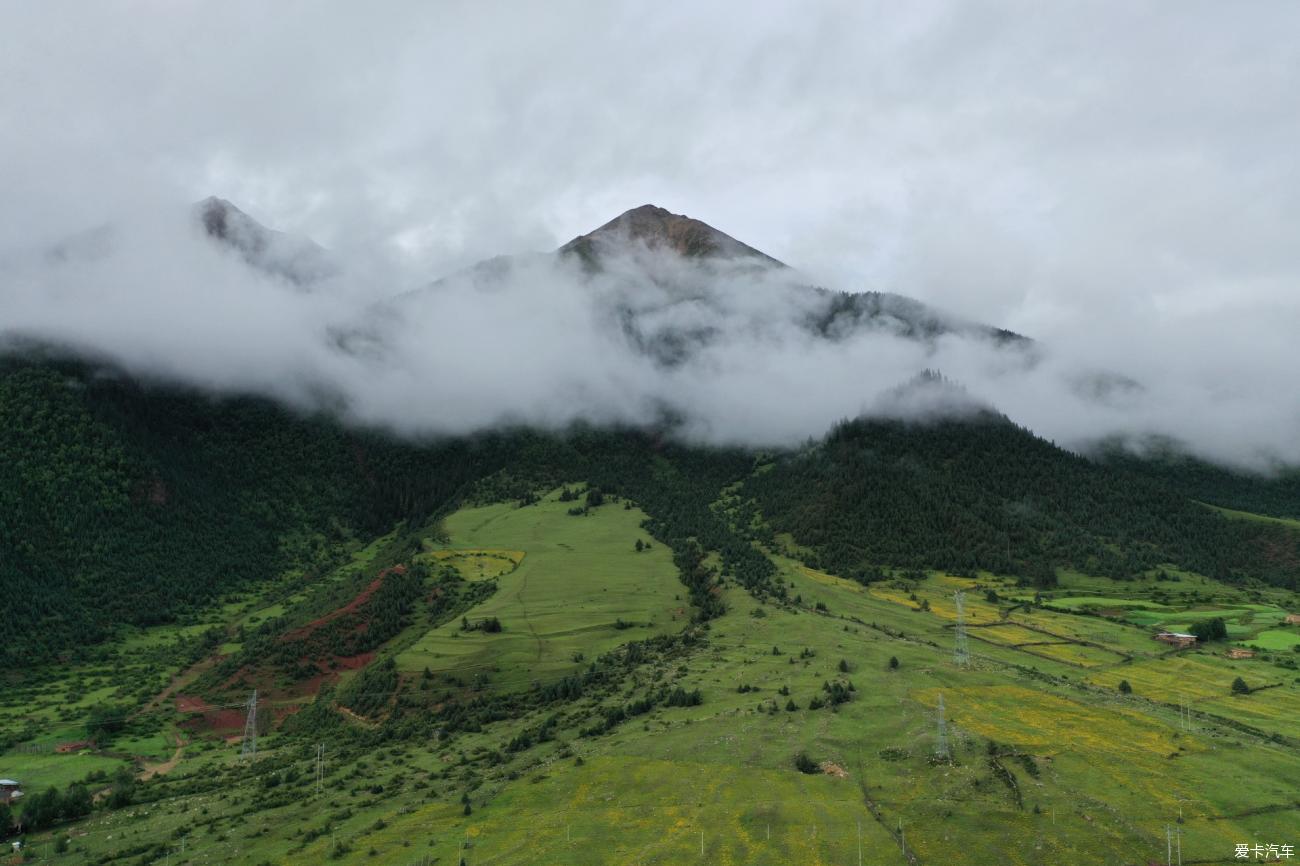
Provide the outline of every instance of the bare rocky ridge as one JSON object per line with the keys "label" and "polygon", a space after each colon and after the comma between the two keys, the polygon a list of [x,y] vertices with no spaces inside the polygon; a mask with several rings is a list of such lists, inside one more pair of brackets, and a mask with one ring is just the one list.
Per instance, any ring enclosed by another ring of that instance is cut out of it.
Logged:
{"label": "bare rocky ridge", "polygon": [[267,228],[227,200],[211,196],[195,204],[195,213],[207,235],[219,243],[237,252],[249,264],[263,271],[283,278],[302,288],[337,273],[337,267],[326,250],[310,239]]}
{"label": "bare rocky ridge", "polygon": [[593,231],[575,238],[559,249],[560,254],[576,254],[588,261],[608,247],[622,247],[630,242],[643,244],[650,249],[667,248],[687,258],[753,259],[770,266],[784,267],[783,263],[696,219],[676,214],[651,203],[627,211]]}

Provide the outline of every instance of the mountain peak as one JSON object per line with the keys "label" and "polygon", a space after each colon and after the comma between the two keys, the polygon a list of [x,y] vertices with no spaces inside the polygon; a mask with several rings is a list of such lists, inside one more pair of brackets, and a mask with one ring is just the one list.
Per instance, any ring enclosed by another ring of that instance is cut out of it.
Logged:
{"label": "mountain peak", "polygon": [[260,223],[226,199],[215,196],[209,196],[194,205],[194,213],[206,234],[218,243],[235,251],[249,264],[265,272],[282,277],[299,286],[305,286],[329,276],[337,271],[337,267],[324,249],[309,239],[273,230]]}
{"label": "mountain peak", "polygon": [[560,248],[560,252],[576,254],[591,263],[600,252],[633,244],[640,244],[652,249],[671,249],[683,257],[698,258],[753,259],[772,266],[784,266],[779,261],[694,218],[674,213],[655,204],[645,204],[629,210],[589,233],[579,236]]}
{"label": "mountain peak", "polygon": [[269,231],[259,224],[229,201],[216,196],[209,196],[195,205],[195,209],[208,235],[221,241],[231,241],[231,233],[254,226],[263,232]]}

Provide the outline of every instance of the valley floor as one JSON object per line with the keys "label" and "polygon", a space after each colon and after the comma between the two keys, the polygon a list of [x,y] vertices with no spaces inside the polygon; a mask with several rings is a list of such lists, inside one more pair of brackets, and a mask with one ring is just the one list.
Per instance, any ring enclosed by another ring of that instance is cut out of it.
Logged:
{"label": "valley floor", "polygon": [[[1280,622],[1298,600],[1282,590],[1239,590],[1170,569],[1173,580],[1124,582],[1070,573],[1041,598],[1005,576],[965,578],[939,573],[860,586],[770,550],[790,601],[760,600],[728,579],[720,591],[728,613],[696,629],[670,552],[640,528],[645,515],[631,504],[611,500],[580,515],[554,491],[537,504],[466,507],[445,520],[446,537],[426,533],[412,562],[456,570],[465,587],[492,581],[492,592],[443,622],[423,607],[357,671],[341,666],[308,682],[326,689],[315,697],[283,678],[261,681],[256,670],[202,695],[206,715],[181,702],[213,663],[211,657],[177,658],[177,641],[219,626],[225,635],[214,653],[231,657],[256,624],[347,599],[379,570],[392,536],[362,548],[317,584],[230,601],[206,622],[139,633],[99,663],[19,677],[0,711],[0,731],[21,741],[0,757],[0,773],[35,791],[93,776],[102,789],[117,766],[146,766],[132,804],[24,838],[37,862],[67,863],[680,864],[1141,864],[1164,861],[1168,837],[1186,863],[1234,863],[1237,844],[1300,846],[1300,657],[1300,628]],[[58,744],[84,739],[84,715],[98,702],[145,706],[155,697],[156,712],[135,716],[108,749],[58,752]],[[420,721],[449,700],[501,699],[502,718],[441,736]],[[1181,652],[1151,639],[1155,629],[1181,630],[1209,614],[1227,619],[1230,641]],[[391,658],[397,685],[372,711],[342,704],[350,684]],[[255,759],[240,759],[244,689],[252,681],[271,691]],[[544,700],[528,698],[597,664],[608,684]],[[970,663],[954,660],[957,590],[964,591]],[[662,697],[675,689],[702,696],[698,705],[674,706]],[[1226,648],[1254,645],[1254,658],[1228,659]],[[1238,676],[1254,691],[1233,693]],[[500,632],[474,626],[496,619]],[[415,721],[398,725],[403,706]]]}

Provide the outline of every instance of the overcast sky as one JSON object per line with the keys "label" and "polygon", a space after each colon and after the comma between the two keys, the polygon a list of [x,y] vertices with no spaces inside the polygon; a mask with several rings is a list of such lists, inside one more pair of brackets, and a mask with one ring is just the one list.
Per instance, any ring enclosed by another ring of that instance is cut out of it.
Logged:
{"label": "overcast sky", "polygon": [[[411,280],[431,278],[487,256],[551,248],[635,205],[651,202],[705,221],[839,289],[893,291],[1033,336],[1095,366],[1111,366],[1188,395],[1179,424],[1237,405],[1207,450],[1223,452],[1234,428],[1262,427],[1258,447],[1300,458],[1300,399],[1294,343],[1300,319],[1300,8],[1291,2],[570,3],[422,2],[26,2],[0,1],[0,254],[39,245],[102,222],[142,220],[210,194],[223,195],[268,225],[311,236],[341,256]],[[133,299],[106,291],[75,304],[125,309]],[[121,293],[150,278],[138,261]],[[381,297],[393,287],[378,278],[363,289]],[[155,285],[135,300],[157,301]],[[193,263],[173,261],[172,277]]]}

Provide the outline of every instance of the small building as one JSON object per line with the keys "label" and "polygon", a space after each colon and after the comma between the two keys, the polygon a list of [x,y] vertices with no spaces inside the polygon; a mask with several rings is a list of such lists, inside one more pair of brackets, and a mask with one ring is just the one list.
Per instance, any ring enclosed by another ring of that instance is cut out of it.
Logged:
{"label": "small building", "polygon": [[1172,632],[1160,632],[1155,635],[1155,639],[1175,646],[1181,648],[1195,645],[1197,641],[1196,636],[1191,634]]}
{"label": "small building", "polygon": [[1244,659],[1253,658],[1255,655],[1255,651],[1249,649],[1237,647],[1232,647],[1227,652],[1227,657],[1231,659]]}
{"label": "small building", "polygon": [[22,792],[20,789],[20,785],[17,781],[10,779],[0,779],[0,803],[10,803],[22,797]]}
{"label": "small building", "polygon": [[1290,624],[1300,624],[1300,613],[1292,613],[1287,615],[1285,619],[1285,623]]}

